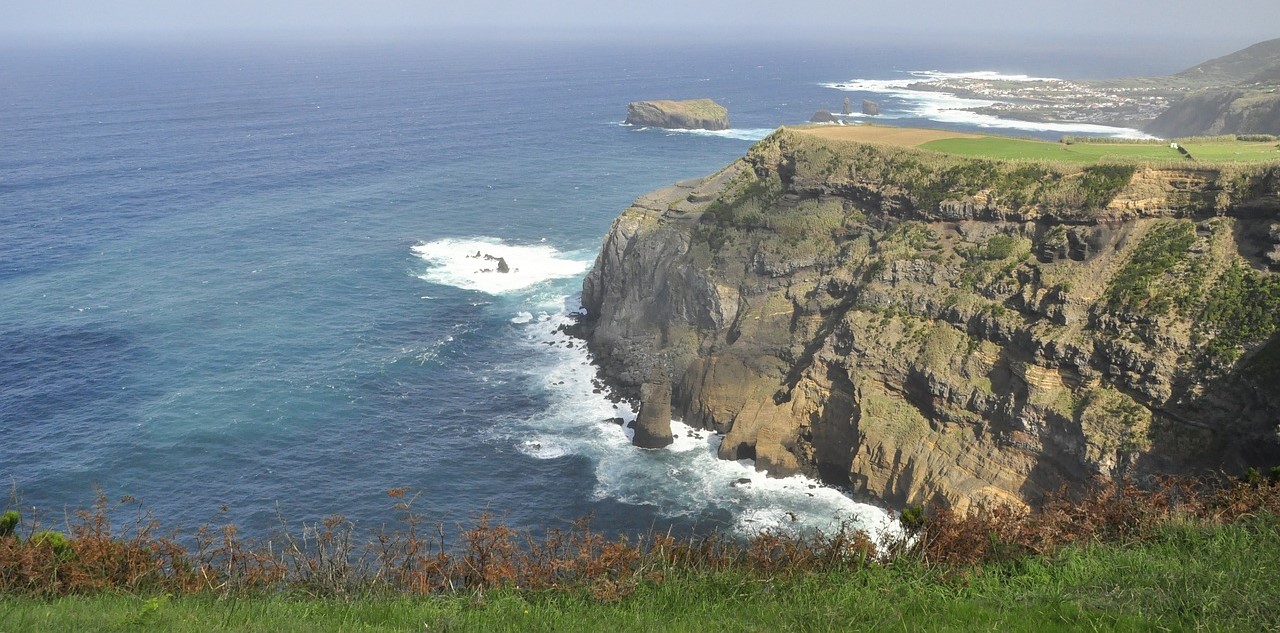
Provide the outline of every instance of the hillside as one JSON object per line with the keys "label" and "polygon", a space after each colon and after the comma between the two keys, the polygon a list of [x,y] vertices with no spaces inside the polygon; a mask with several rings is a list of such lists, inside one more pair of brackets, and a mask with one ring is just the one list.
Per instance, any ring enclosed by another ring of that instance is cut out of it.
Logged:
{"label": "hillside", "polygon": [[1063,483],[1205,469],[1234,470],[1280,462],[1280,396],[1272,387],[1280,376],[1280,278],[1266,270],[1280,248],[1280,168],[1275,163],[1233,164],[1007,162],[966,158],[906,147],[835,140],[784,128],[758,144],[742,159],[711,176],[644,195],[616,221],[584,285],[585,334],[606,379],[631,398],[657,376],[670,376],[674,411],[688,423],[726,434],[719,453],[726,459],[752,458],[772,474],[804,472],[893,504],[924,503],[964,509],[1005,503],[1032,504]]}
{"label": "hillside", "polygon": [[1144,128],[1148,133],[1167,138],[1185,136],[1231,134],[1280,134],[1280,94],[1255,90],[1229,89],[1225,90],[1213,90],[1192,94],[1177,102]]}
{"label": "hillside", "polygon": [[1191,87],[1192,91],[1172,105],[1144,128],[1149,133],[1164,137],[1228,134],[1280,134],[1280,95],[1275,92],[1280,83],[1280,38],[1256,44],[1237,52],[1202,63],[1173,75],[1170,79]]}
{"label": "hillside", "polygon": [[1212,87],[1231,86],[1262,81],[1269,81],[1280,74],[1280,38],[1255,44],[1236,52],[1204,62],[1175,74],[1174,77],[1194,82],[1206,88]]}

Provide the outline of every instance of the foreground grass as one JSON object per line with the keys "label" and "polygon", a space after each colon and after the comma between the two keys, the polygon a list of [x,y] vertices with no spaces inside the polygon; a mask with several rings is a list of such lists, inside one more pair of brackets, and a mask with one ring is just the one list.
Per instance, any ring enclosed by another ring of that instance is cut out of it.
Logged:
{"label": "foreground grass", "polygon": [[632,594],[606,603],[585,591],[520,593],[511,589],[423,598],[375,597],[354,600],[320,599],[285,595],[226,598],[198,595],[178,598],[105,595],[51,599],[0,597],[0,632],[77,630],[94,631],[403,631],[674,631],[969,630],[1038,631],[1058,629],[1151,630],[1280,630],[1280,528],[1271,516],[1210,528],[1173,523],[1162,527],[1155,538],[1129,546],[1117,544],[1066,547],[1048,558],[1032,557],[970,567],[928,566],[906,560],[849,571],[769,579],[740,572],[674,573],[661,583],[643,583]]}
{"label": "foreground grass", "polygon": [[[1095,163],[1104,158],[1147,161],[1185,161],[1184,157],[1166,144],[1136,143],[1077,143],[1069,144],[992,136],[976,138],[950,138],[931,141],[921,144],[920,148],[966,157],[1012,160],[1047,160],[1089,164]],[[1184,145],[1199,162],[1256,162],[1280,160],[1280,150],[1275,142],[1194,142]]]}

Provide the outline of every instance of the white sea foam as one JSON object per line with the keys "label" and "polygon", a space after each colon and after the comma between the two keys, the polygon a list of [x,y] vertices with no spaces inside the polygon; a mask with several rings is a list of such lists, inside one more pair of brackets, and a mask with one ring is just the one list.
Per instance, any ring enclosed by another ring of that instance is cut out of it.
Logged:
{"label": "white sea foam", "polygon": [[686,135],[724,138],[751,141],[760,141],[776,130],[774,128],[734,128],[723,130],[684,129],[664,128],[654,128],[643,126],[636,126],[623,122],[618,125],[632,128],[639,132],[659,132],[669,136],[680,135]]}
{"label": "white sea foam", "polygon": [[955,72],[927,71],[915,71],[911,73],[915,76],[930,79],[968,79],[998,81],[1029,82],[1057,81],[1061,79],[1049,77],[1036,77],[1023,74],[1007,74],[989,70],[981,71]]}
{"label": "white sea foam", "polygon": [[[581,344],[556,331],[558,327],[570,321],[564,312],[522,328],[523,342],[536,352],[527,371],[543,384],[553,403],[543,414],[523,422],[524,427],[507,430],[518,451],[543,459],[562,453],[586,456],[596,465],[596,496],[638,505],[650,505],[666,516],[699,516],[713,510],[727,511],[734,518],[736,530],[748,534],[767,529],[794,530],[833,530],[845,522],[868,531],[875,538],[900,535],[900,530],[883,509],[854,501],[841,492],[804,477],[771,478],[756,470],[750,460],[728,461],[716,457],[722,436],[673,421],[674,444],[662,450],[641,450],[630,445],[628,425],[637,415],[627,404],[612,404],[594,383],[595,370]],[[624,425],[615,424],[614,418],[622,418]]]}
{"label": "white sea foam", "polygon": [[662,130],[669,135],[688,135],[716,137],[750,141],[758,141],[763,139],[776,130],[773,128],[744,128],[742,129],[712,130],[688,130],[668,129]]}
{"label": "white sea foam", "polygon": [[[584,272],[589,264],[587,260],[574,258],[549,245],[510,245],[496,239],[479,237],[475,238],[448,238],[415,245],[411,250],[430,266],[419,278],[427,281],[496,295],[524,290],[545,281],[576,276]],[[484,255],[504,259],[510,270],[505,273],[497,272],[498,262],[494,259],[486,259]]]}
{"label": "white sea foam", "polygon": [[907,77],[896,79],[858,79],[842,82],[831,82],[820,84],[824,87],[850,92],[867,92],[892,97],[905,103],[900,109],[890,109],[881,103],[881,119],[918,118],[944,123],[959,124],[982,128],[1051,132],[1070,134],[1094,134],[1119,138],[1145,139],[1154,137],[1136,129],[1084,123],[1022,121],[969,111],[973,108],[990,107],[998,102],[993,100],[965,98],[944,92],[910,89],[906,87],[933,79],[956,78],[997,79],[1012,81],[1050,81],[1054,79],[1016,75],[1006,75],[990,71],[980,71],[965,73],[942,73],[934,71],[913,71]]}
{"label": "white sea foam", "polygon": [[517,448],[520,452],[537,459],[555,459],[568,455],[569,451],[564,446],[560,445],[550,438],[541,437],[524,441],[517,444]]}

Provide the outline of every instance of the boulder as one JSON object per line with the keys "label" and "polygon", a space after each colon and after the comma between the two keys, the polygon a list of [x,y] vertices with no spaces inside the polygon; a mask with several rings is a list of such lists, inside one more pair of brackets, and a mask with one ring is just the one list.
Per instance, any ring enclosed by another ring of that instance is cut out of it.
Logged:
{"label": "boulder", "polygon": [[838,118],[830,112],[826,110],[819,110],[814,113],[810,119],[810,122],[817,123],[833,123],[838,121]]}
{"label": "boulder", "polygon": [[676,129],[692,129],[721,130],[728,129],[730,125],[727,108],[709,99],[696,99],[679,101],[665,100],[631,102],[628,107],[628,114],[625,123],[637,126]]}
{"label": "boulder", "polygon": [[880,114],[880,108],[878,102],[872,100],[864,99],[861,107],[863,115],[876,116]]}
{"label": "boulder", "polygon": [[671,387],[668,380],[649,383],[644,383],[641,387],[641,404],[638,416],[633,426],[634,433],[632,444],[642,448],[662,448],[674,442],[671,430]]}

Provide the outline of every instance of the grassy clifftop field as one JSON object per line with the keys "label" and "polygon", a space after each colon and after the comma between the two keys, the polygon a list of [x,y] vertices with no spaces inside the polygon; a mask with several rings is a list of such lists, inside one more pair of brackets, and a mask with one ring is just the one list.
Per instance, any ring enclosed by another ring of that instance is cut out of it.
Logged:
{"label": "grassy clifftop field", "polygon": [[1169,141],[1126,141],[1086,139],[1069,139],[1065,142],[1052,142],[993,135],[979,135],[932,130],[861,125],[796,128],[804,133],[834,140],[878,143],[917,148],[958,156],[999,160],[1063,161],[1075,163],[1090,164],[1102,161],[1136,161],[1181,163],[1280,162],[1280,138],[1259,135],[1208,137],[1186,139],[1175,142],[1186,154],[1171,146]]}

